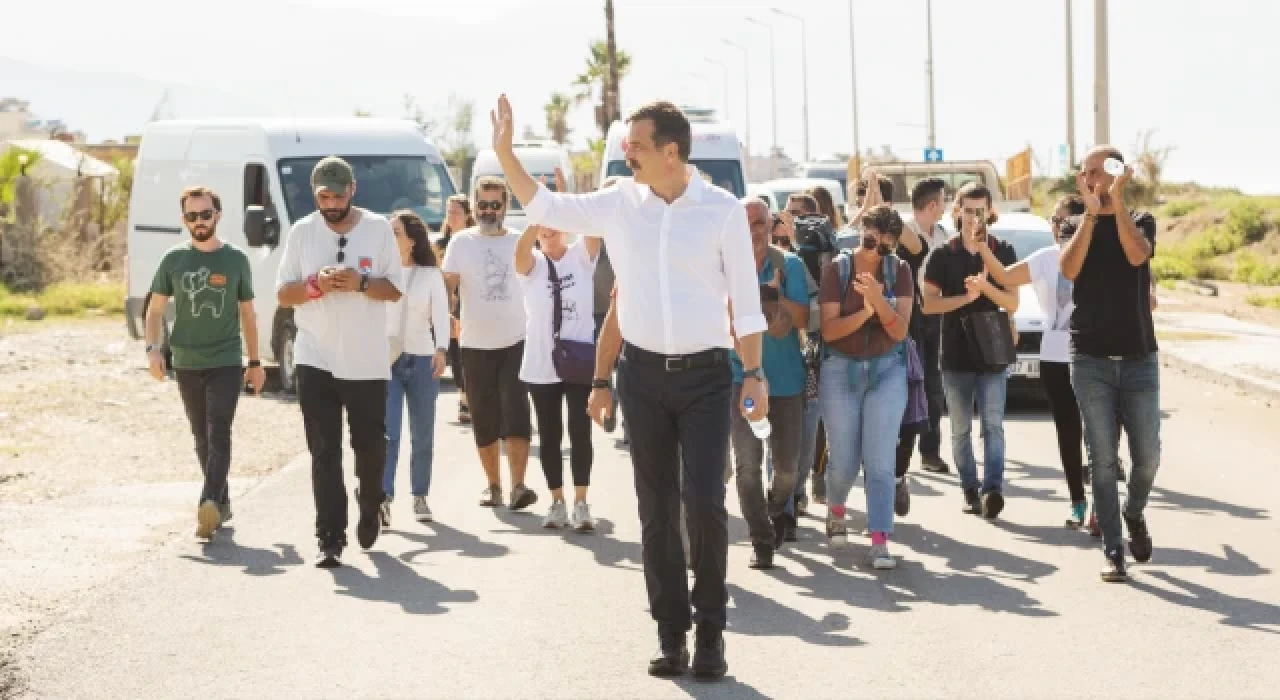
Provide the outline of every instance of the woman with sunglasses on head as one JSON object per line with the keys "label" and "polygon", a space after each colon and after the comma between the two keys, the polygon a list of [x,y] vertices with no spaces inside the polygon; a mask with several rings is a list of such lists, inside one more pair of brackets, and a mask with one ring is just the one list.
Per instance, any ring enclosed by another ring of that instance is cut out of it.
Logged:
{"label": "woman with sunglasses on head", "polygon": [[832,225],[833,229],[837,231],[843,228],[845,224],[843,216],[835,205],[833,197],[829,191],[823,186],[814,186],[806,192],[815,199],[818,206],[819,213],[829,219]]}
{"label": "woman with sunglasses on head", "polygon": [[[459,394],[458,415],[458,422],[464,424],[470,423],[471,419],[465,389],[465,383],[458,341],[460,330],[460,306],[456,296],[450,303],[451,320],[448,356],[450,371]],[[470,199],[465,194],[456,194],[448,198],[445,219],[441,227],[441,236],[437,243],[439,259],[443,259],[449,244],[455,234],[475,226],[477,222],[472,214]]]}
{"label": "woman with sunglasses on head", "polygon": [[449,301],[436,254],[429,241],[427,227],[420,217],[409,209],[393,213],[391,222],[403,269],[404,293],[387,311],[388,336],[391,340],[391,379],[388,384],[386,414],[387,448],[383,488],[385,499],[380,512],[383,527],[391,525],[390,508],[394,494],[394,484],[400,449],[404,404],[408,404],[409,426],[411,445],[410,476],[414,515],[419,522],[432,522],[433,516],[427,501],[432,475],[436,403],[439,392],[439,379],[447,364],[449,317]]}

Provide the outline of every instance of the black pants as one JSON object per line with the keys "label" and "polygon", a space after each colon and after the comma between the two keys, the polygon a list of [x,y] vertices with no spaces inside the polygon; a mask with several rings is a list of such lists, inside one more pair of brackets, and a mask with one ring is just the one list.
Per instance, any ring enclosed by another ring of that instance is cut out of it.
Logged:
{"label": "black pants", "polygon": [[449,364],[454,383],[458,391],[463,394],[466,391],[465,384],[465,377],[463,369],[459,344],[458,339],[454,338],[450,340],[448,352]]}
{"label": "black pants", "polygon": [[[638,359],[645,351],[625,346],[618,373],[619,396],[631,430],[631,452],[642,533],[643,560],[651,614],[663,635],[676,635],[688,630],[693,622],[720,630],[726,626],[728,522],[725,475],[729,446],[729,407],[732,397],[732,374],[727,361],[708,367],[673,372]],[[680,535],[681,499],[685,507],[691,561],[696,580],[690,595],[684,549]],[[681,458],[683,462],[683,490],[681,484]]]}
{"label": "black pants", "polygon": [[176,369],[179,391],[195,442],[195,447],[204,478],[200,501],[211,500],[221,505],[229,505],[229,493],[227,482],[231,459],[232,425],[244,379],[244,369],[236,366],[199,370]]}
{"label": "black pants", "polygon": [[1040,365],[1041,380],[1048,397],[1055,425],[1060,456],[1072,502],[1079,502],[1085,499],[1083,480],[1083,454],[1082,450],[1083,424],[1076,397],[1071,383],[1069,363],[1042,361]]}
{"label": "black pants", "polygon": [[922,324],[923,336],[917,340],[918,349],[921,354],[920,358],[924,368],[927,405],[929,414],[928,429],[919,433],[920,454],[932,457],[939,456],[941,443],[940,423],[945,407],[945,395],[940,367],[940,345],[941,337],[940,316],[925,317]]}
{"label": "black pants", "polygon": [[345,490],[342,466],[342,412],[345,407],[358,482],[362,509],[377,508],[383,501],[382,483],[387,446],[385,423],[387,380],[346,380],[334,378],[331,373],[301,364],[297,368],[298,397],[303,415],[307,444],[312,457],[313,494],[316,508],[316,535],[323,545],[345,546],[348,520],[348,500]]}
{"label": "black pants", "polygon": [[540,459],[548,487],[553,490],[563,488],[563,470],[562,441],[564,429],[563,413],[567,408],[570,445],[570,461],[574,486],[589,486],[593,457],[593,449],[591,441],[591,420],[587,412],[588,399],[591,389],[588,385],[561,382],[554,384],[529,384],[528,388],[533,402],[540,441],[539,449]]}

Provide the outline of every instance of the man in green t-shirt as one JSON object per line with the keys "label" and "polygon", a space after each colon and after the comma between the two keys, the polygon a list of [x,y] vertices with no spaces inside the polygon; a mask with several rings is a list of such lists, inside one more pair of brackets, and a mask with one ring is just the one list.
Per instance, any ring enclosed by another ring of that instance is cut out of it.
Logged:
{"label": "man in green t-shirt", "polygon": [[[165,311],[171,297],[175,303],[175,319],[169,342],[182,400],[191,428],[205,481],[198,505],[196,537],[209,540],[216,529],[231,518],[227,479],[230,466],[231,428],[241,389],[246,380],[258,394],[266,378],[258,357],[258,341],[250,263],[244,251],[217,238],[216,231],[221,211],[220,197],[205,187],[188,187],[179,200],[191,239],[167,251],[154,277],[146,315],[146,345],[151,375],[158,380],[165,379],[165,365],[161,340]],[[242,366],[242,338],[249,357],[247,373]]]}

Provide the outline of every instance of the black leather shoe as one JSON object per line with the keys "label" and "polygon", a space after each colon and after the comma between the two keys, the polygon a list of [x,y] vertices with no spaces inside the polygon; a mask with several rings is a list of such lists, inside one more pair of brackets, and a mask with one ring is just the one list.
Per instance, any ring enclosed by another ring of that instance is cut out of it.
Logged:
{"label": "black leather shoe", "polygon": [[728,667],[724,654],[725,647],[722,630],[709,628],[700,626],[696,634],[696,648],[692,665],[693,677],[698,680],[717,680],[723,677],[727,672]]}
{"label": "black leather shoe", "polygon": [[358,488],[356,494],[356,499],[359,506],[360,516],[357,528],[357,540],[361,547],[366,550],[370,549],[376,542],[381,531],[380,506],[376,503],[369,503],[361,500]]}
{"label": "black leather shoe", "polygon": [[749,564],[749,568],[758,570],[767,569],[772,569],[774,565],[773,562],[774,550],[770,547],[766,545],[754,545],[753,552]]}
{"label": "black leather shoe", "polygon": [[690,656],[683,633],[677,638],[668,638],[664,636],[661,640],[659,649],[651,659],[648,668],[649,675],[657,677],[670,678],[682,676],[688,668],[690,661]]}

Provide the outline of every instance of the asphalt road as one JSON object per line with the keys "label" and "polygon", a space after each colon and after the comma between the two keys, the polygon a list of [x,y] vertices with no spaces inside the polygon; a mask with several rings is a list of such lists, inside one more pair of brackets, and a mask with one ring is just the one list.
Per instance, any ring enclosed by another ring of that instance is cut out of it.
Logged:
{"label": "asphalt road", "polygon": [[444,421],[452,410],[441,410],[432,504],[438,524],[413,523],[406,498],[396,503],[396,520],[371,553],[349,550],[346,568],[331,572],[314,568],[309,471],[300,459],[237,502],[235,527],[207,546],[185,536],[87,600],[27,647],[29,692],[41,697],[734,697],[1263,697],[1280,693],[1280,527],[1280,410],[1227,390],[1165,372],[1164,462],[1148,515],[1156,545],[1153,563],[1133,567],[1131,584],[1103,584],[1096,574],[1102,562],[1097,541],[1062,526],[1068,508],[1051,422],[1042,413],[1022,412],[1008,419],[1008,506],[994,525],[960,513],[961,497],[954,475],[938,477],[913,469],[914,508],[897,526],[893,547],[903,562],[891,573],[870,570],[865,539],[833,559],[816,519],[804,520],[801,541],[787,549],[773,572],[750,571],[746,529],[730,491],[734,543],[730,553],[729,678],[712,685],[651,679],[643,670],[655,643],[640,570],[639,529],[627,456],[598,431],[593,506],[602,528],[595,536],[547,532],[538,527],[548,497],[535,462],[530,479],[542,496],[535,516],[477,507],[482,481],[468,430]]}

